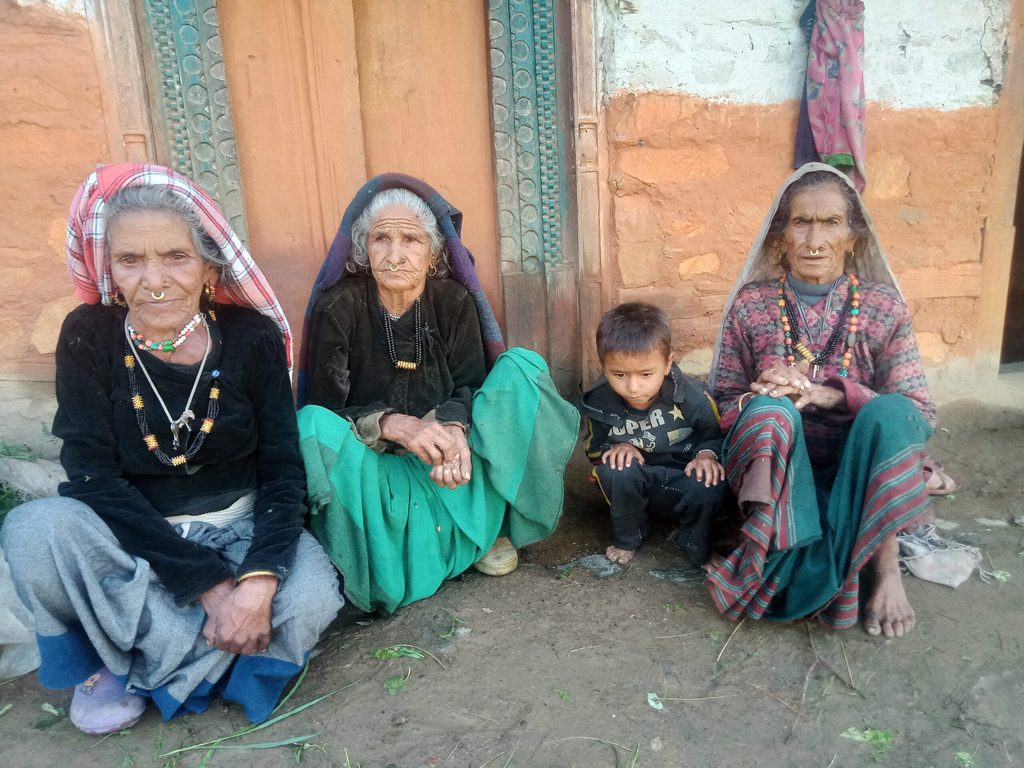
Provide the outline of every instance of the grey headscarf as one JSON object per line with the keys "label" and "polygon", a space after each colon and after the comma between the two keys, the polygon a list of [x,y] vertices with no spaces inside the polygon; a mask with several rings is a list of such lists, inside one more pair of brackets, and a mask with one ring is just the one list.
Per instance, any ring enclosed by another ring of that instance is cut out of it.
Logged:
{"label": "grey headscarf", "polygon": [[797,170],[784,182],[776,196],[750,249],[740,273],[726,302],[717,336],[714,356],[710,373],[709,386],[714,389],[725,324],[739,291],[749,283],[778,279],[785,272],[780,265],[770,265],[768,258],[768,232],[783,195],[792,184],[807,174],[820,171],[829,172],[835,176],[837,183],[843,184],[853,190],[868,230],[867,236],[860,238],[854,250],[858,278],[870,282],[888,284],[902,294],[877,235],[876,230],[856,188],[847,176],[830,165],[819,163],[807,163]]}

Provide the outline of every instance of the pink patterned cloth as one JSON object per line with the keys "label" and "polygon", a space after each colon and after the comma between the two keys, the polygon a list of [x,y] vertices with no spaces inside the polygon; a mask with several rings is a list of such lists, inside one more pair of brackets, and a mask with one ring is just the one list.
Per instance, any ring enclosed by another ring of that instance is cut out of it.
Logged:
{"label": "pink patterned cloth", "polygon": [[823,162],[847,171],[859,192],[863,192],[866,186],[866,104],[864,88],[863,58],[865,37],[863,24],[864,4],[861,0],[817,0],[817,20],[812,33],[808,58],[806,89],[807,110],[817,152]]}
{"label": "pink patterned cloth", "polygon": [[[850,423],[863,405],[878,394],[897,393],[910,398],[929,423],[936,424],[936,409],[930,397],[907,305],[895,289],[887,285],[860,281],[860,310],[858,332],[848,379],[837,376],[844,344],[824,366],[825,384],[845,390],[847,406],[843,412],[828,411],[811,406],[803,409],[803,426],[809,454],[815,464],[828,464],[837,458]],[[737,402],[761,372],[773,366],[785,366],[785,348],[778,304],[778,281],[762,281],[744,286],[738,293],[724,322],[717,368],[714,372],[715,394],[721,410],[723,431],[731,428],[738,415]],[[842,313],[849,289],[849,281],[843,280],[836,290],[825,324],[830,329],[843,320]],[[808,325],[817,326],[826,302],[823,296],[821,301],[805,310]],[[795,301],[791,289],[787,288],[789,301]]]}
{"label": "pink patterned cloth", "polygon": [[85,180],[72,202],[69,214],[66,255],[76,297],[85,303],[111,305],[118,289],[112,280],[106,242],[105,201],[123,188],[135,186],[164,186],[185,198],[197,211],[205,231],[210,235],[229,264],[224,270],[217,294],[217,301],[253,308],[274,320],[284,336],[289,370],[292,364],[292,336],[287,319],[264,275],[230,226],[215,202],[191,180],[164,166],[120,163],[100,166]]}

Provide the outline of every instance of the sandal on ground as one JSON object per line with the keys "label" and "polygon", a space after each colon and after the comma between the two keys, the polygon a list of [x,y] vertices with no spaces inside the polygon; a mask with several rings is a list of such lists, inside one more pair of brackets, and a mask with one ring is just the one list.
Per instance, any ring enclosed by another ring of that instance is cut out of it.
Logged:
{"label": "sandal on ground", "polygon": [[89,735],[105,735],[123,730],[132,726],[141,718],[146,706],[146,698],[127,692],[123,683],[119,682],[116,676],[104,667],[97,672],[76,688],[70,705],[69,718],[78,729]]}
{"label": "sandal on ground", "polygon": [[510,573],[518,567],[518,554],[515,548],[507,537],[499,537],[486,554],[472,565],[476,570],[489,576],[501,576]]}
{"label": "sandal on ground", "polygon": [[958,488],[958,482],[944,471],[941,463],[927,456],[923,463],[923,471],[926,489],[930,495],[943,496],[955,493]]}

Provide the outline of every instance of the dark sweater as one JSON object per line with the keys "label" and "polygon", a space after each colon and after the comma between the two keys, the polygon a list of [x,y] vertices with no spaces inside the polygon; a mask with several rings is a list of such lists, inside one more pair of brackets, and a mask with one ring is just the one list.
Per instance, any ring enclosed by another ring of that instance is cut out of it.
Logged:
{"label": "dark sweater", "polygon": [[[700,382],[686,375],[673,362],[669,374],[665,378],[659,398],[660,403],[671,404],[679,409],[679,423],[672,425],[686,436],[654,455],[645,453],[647,463],[683,467],[702,450],[711,450],[720,458],[723,440],[717,408],[709,392]],[[585,420],[585,448],[588,458],[595,463],[599,463],[602,455],[614,442],[632,442],[625,436],[620,437],[612,434],[613,428],[623,428],[629,419],[638,419],[643,415],[632,411],[621,397],[613,391],[603,376],[585,392],[578,407]]]}
{"label": "dark sweater", "polygon": [[[308,402],[331,410],[352,421],[378,412],[394,412],[421,417],[434,410],[437,421],[470,424],[472,395],[484,382],[486,368],[480,326],[473,299],[464,287],[450,279],[428,279],[421,299],[422,335],[422,363],[415,371],[397,369],[389,356],[382,312],[373,278],[353,274],[322,294],[314,310],[319,336],[311,341]],[[415,312],[411,307],[392,327],[398,360],[415,360]]]}
{"label": "dark sweater", "polygon": [[[229,306],[217,307],[217,322],[210,321],[212,347],[191,407],[196,415],[188,441],[190,446],[207,412],[212,370],[220,370],[219,415],[197,454],[182,467],[165,466],[146,447],[136,420],[125,363],[124,310],[83,304],[66,316],[56,351],[56,389],[58,408],[52,432],[64,440],[60,458],[68,477],[58,492],[89,505],[110,528],[126,552],[145,559],[179,604],[186,604],[225,578],[256,571],[270,571],[283,579],[289,569],[304,515],[304,474],[297,441],[297,427],[282,337],[274,322],[253,310]],[[253,542],[236,575],[213,552],[181,538],[164,518],[181,514],[201,514],[224,508],[251,491],[256,493]],[[148,353],[140,353],[171,414],[177,417],[185,406],[198,366],[173,366]],[[173,457],[168,421],[141,371],[135,370],[150,431],[155,434],[164,453]]]}

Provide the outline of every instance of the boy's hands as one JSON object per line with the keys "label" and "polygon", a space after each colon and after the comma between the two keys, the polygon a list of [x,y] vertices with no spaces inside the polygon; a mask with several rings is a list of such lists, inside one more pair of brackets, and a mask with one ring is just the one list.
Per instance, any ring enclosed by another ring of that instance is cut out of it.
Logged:
{"label": "boy's hands", "polygon": [[613,469],[621,470],[631,466],[634,461],[642,465],[645,463],[643,453],[634,445],[627,443],[617,443],[608,450],[603,453],[601,457],[601,462]]}
{"label": "boy's hands", "polygon": [[688,477],[694,474],[697,481],[703,481],[706,487],[717,485],[725,478],[724,468],[710,452],[701,452],[687,464],[683,473]]}

